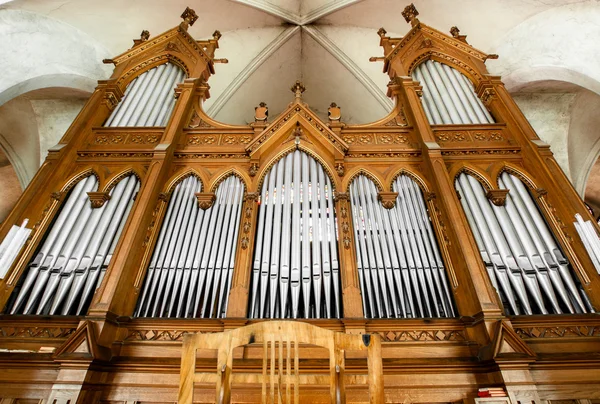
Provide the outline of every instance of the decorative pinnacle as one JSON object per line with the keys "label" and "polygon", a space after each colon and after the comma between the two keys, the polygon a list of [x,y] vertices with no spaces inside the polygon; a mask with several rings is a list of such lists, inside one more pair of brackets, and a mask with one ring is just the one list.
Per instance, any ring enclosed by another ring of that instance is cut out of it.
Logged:
{"label": "decorative pinnacle", "polygon": [[147,41],[149,39],[150,35],[149,31],[147,30],[143,30],[140,35],[140,40],[143,42]]}
{"label": "decorative pinnacle", "polygon": [[291,91],[295,93],[295,97],[297,98],[301,98],[302,96],[302,94],[305,90],[305,88],[301,81],[297,80],[295,84],[291,87]]}
{"label": "decorative pinnacle", "polygon": [[218,41],[221,37],[222,35],[219,30],[215,30],[213,34],[212,35],[214,39]]}
{"label": "decorative pinnacle", "polygon": [[382,38],[384,38],[387,33],[387,32],[382,26],[377,32],[378,35]]}
{"label": "decorative pinnacle", "polygon": [[419,14],[419,13],[412,2],[410,5],[406,6],[403,12],[402,11],[402,16],[404,17],[406,22],[411,23],[411,26],[416,26],[419,22],[420,21],[416,18]]}
{"label": "decorative pinnacle", "polygon": [[458,27],[456,26],[452,26],[450,30],[451,35],[455,38],[458,38],[460,33],[460,31]]}
{"label": "decorative pinnacle", "polygon": [[193,25],[198,18],[198,16],[194,10],[188,7],[186,7],[186,8],[180,17],[184,20],[181,24],[181,25],[183,29],[187,30],[188,27]]}

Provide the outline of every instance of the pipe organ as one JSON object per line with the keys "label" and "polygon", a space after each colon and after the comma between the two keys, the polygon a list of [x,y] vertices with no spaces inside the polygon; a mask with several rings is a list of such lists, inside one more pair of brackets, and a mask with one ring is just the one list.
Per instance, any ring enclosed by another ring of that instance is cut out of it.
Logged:
{"label": "pipe organ", "polygon": [[[383,28],[378,31],[384,71],[390,78],[386,92],[395,102],[394,110],[377,121],[358,125],[344,121],[344,100],[333,100],[326,116],[318,114],[302,98],[306,89],[299,81],[292,86],[291,101],[277,117],[269,116],[267,104],[261,102],[250,125],[232,125],[212,119],[203,109],[212,75],[218,73],[219,31],[206,41],[192,38],[187,29],[199,17],[188,7],[179,25],[151,39],[145,30],[132,48],[111,59],[114,74],[100,84],[60,142],[51,152],[0,230],[0,237],[11,250],[0,262],[7,271],[0,281],[0,401],[103,404],[176,402],[182,357],[195,368],[219,370],[194,387],[195,402],[214,402],[215,386],[234,380],[230,398],[246,402],[261,402],[265,377],[273,387],[289,378],[291,361],[286,359],[287,375],[274,374],[284,369],[283,351],[290,357],[291,341],[313,340],[278,333],[300,330],[299,321],[348,334],[362,334],[365,347],[376,333],[381,341],[381,355],[367,358],[336,351],[333,363],[325,350],[294,343],[294,376],[302,380],[297,402],[326,402],[337,386],[344,386],[347,402],[370,402],[365,384],[368,361],[383,369],[385,399],[396,402],[474,403],[484,388],[503,393],[498,401],[517,403],[597,399],[600,388],[598,349],[600,342],[600,291],[598,226],[544,144],[529,125],[499,78],[488,73],[485,62],[494,57],[472,47],[454,26],[449,35],[420,22],[412,4],[402,14],[412,28],[401,38],[389,37]],[[221,346],[198,347],[197,358],[182,350],[183,334],[220,332],[275,319],[286,326],[272,326],[261,349],[253,341],[225,361],[221,355],[240,342],[224,340]],[[22,222],[20,243],[9,241]]]}
{"label": "pipe organ", "polygon": [[359,175],[350,186],[351,199],[357,249],[357,265],[363,300],[363,309],[367,317],[380,318],[453,317],[454,313],[452,299],[445,273],[444,266],[430,221],[421,191],[414,181],[406,175],[400,175],[393,183],[393,190],[398,193],[395,205],[392,209],[385,209],[377,200],[376,184],[364,175]]}
{"label": "pipe organ", "polygon": [[120,181],[110,192],[110,200],[99,208],[93,210],[87,195],[98,187],[98,181],[94,175],[90,175],[75,185],[34,259],[30,264],[22,285],[13,292],[14,300],[10,308],[10,313],[64,315],[85,313],[93,294],[102,280],[113,255],[115,248],[140,186],[138,179],[133,174]]}
{"label": "pipe organ", "polygon": [[587,299],[585,293],[575,281],[568,262],[552,235],[529,193],[520,179],[504,171],[498,179],[498,186],[509,191],[506,197],[505,206],[497,206],[487,199],[482,186],[474,177],[464,173],[460,174],[456,181],[456,187],[461,197],[461,203],[466,214],[491,281],[507,303],[506,307],[514,314],[583,313],[593,309],[584,303]]}
{"label": "pipe organ", "polygon": [[303,151],[297,150],[278,160],[266,175],[262,185],[256,243],[252,268],[252,292],[249,307],[249,318],[337,318],[341,317],[340,281],[336,224],[331,181],[320,163]]}
{"label": "pipe organ", "polygon": [[108,118],[104,126],[111,127],[142,127],[165,126],[174,107],[175,100],[172,96],[175,86],[185,78],[185,74],[179,67],[174,64],[167,62],[151,69],[136,77],[128,86],[121,101]]}
{"label": "pipe organ", "polygon": [[431,60],[427,60],[416,67],[413,73],[413,77],[420,82],[423,87],[423,108],[428,120],[432,124],[466,124],[493,123],[494,119],[475,92],[472,82],[463,74],[446,64]]}
{"label": "pipe organ", "polygon": [[220,184],[216,193],[216,200],[212,206],[204,210],[198,206],[196,194],[202,190],[202,183],[196,176],[189,176],[177,185],[169,203],[163,226],[151,260],[140,300],[135,315],[142,317],[209,318],[223,318],[226,312],[232,273],[235,262],[235,244],[238,234],[244,184],[236,177],[231,175]]}

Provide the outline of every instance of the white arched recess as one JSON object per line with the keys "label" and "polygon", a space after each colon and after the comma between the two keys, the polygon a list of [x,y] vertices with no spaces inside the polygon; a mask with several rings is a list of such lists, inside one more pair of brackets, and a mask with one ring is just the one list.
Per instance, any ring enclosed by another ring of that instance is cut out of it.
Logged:
{"label": "white arched recess", "polygon": [[185,72],[174,64],[167,62],[151,69],[136,77],[128,86],[121,101],[112,112],[104,126],[111,127],[144,127],[165,126],[175,105],[174,87],[185,79]]}
{"label": "white arched recess", "polygon": [[252,288],[248,313],[250,318],[341,318],[341,305],[339,264],[337,248],[337,237],[332,184],[322,165],[303,151],[297,150],[280,159],[265,176],[262,186],[252,274]]}
{"label": "white arched recess", "polygon": [[130,175],[119,182],[110,192],[110,199],[102,207],[93,209],[89,200],[88,193],[97,190],[98,180],[93,174],[75,184],[56,217],[35,257],[16,288],[8,305],[11,314],[62,315],[85,315],[95,291],[102,281],[134,201],[134,197],[141,185],[135,175]]}
{"label": "white arched recess", "polygon": [[350,192],[357,253],[357,263],[365,316],[369,318],[414,318],[453,317],[455,314],[443,262],[421,190],[411,178],[405,175],[398,176],[393,185],[394,192],[398,192],[395,205],[392,209],[385,209],[377,199],[378,193],[375,184],[364,175],[360,175],[350,184]]}
{"label": "white arched recess", "polygon": [[142,317],[205,318],[223,318],[226,313],[235,258],[235,250],[239,228],[241,209],[245,187],[238,177],[231,175],[221,182],[216,192],[216,199],[212,206],[205,210],[200,208],[195,194],[202,191],[202,184],[198,178],[192,175],[186,178],[176,186],[170,200],[166,214],[147,273],[135,316]]}
{"label": "white arched recess", "polygon": [[511,174],[503,172],[498,180],[499,188],[509,190],[504,206],[497,206],[487,199],[482,185],[470,175],[461,172],[455,183],[461,202],[491,281],[498,292],[507,312],[514,315],[577,313],[584,313],[592,310],[588,300],[569,264],[527,189],[521,180]]}
{"label": "white arched recess", "polygon": [[475,93],[473,83],[464,75],[450,66],[431,60],[427,60],[416,67],[412,74],[414,79],[420,82],[423,88],[422,105],[430,124],[477,124],[494,123],[494,119]]}

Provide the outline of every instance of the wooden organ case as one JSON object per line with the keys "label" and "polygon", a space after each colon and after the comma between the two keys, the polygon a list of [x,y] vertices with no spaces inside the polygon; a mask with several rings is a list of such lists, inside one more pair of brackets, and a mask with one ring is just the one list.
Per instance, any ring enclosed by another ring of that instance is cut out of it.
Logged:
{"label": "wooden organ case", "polygon": [[[350,334],[379,334],[386,402],[452,402],[482,400],[517,403],[568,402],[600,400],[600,321],[594,312],[600,308],[600,279],[573,223],[576,212],[594,221],[544,143],[537,136],[497,76],[488,75],[484,62],[491,57],[471,47],[455,26],[449,36],[420,22],[412,4],[402,14],[413,27],[403,38],[392,38],[379,30],[384,70],[389,76],[388,95],[397,101],[390,115],[365,126],[343,124],[343,109],[332,103],[328,121],[321,120],[302,100],[303,85],[294,84],[290,105],[279,116],[269,119],[267,105],[256,107],[255,122],[243,127],[213,121],[201,108],[209,93],[208,80],[213,73],[219,32],[212,39],[196,41],[186,31],[198,16],[188,8],[180,25],[152,39],[145,30],[130,50],[106,62],[115,64],[113,76],[99,85],[58,145],[54,147],[0,230],[3,239],[11,226],[29,218],[33,231],[1,283],[0,356],[0,395],[2,403],[164,403],[177,401],[183,334],[223,332],[273,318],[308,322],[323,328]],[[368,402],[365,355],[346,357],[347,402]],[[318,377],[300,390],[301,402],[329,402],[328,378]],[[330,363],[318,349],[301,351],[300,363],[327,376]],[[234,366],[259,372],[261,353],[249,347],[235,355]],[[261,402],[260,388],[233,388],[233,402]],[[194,402],[214,402],[214,385],[197,385]],[[507,392],[507,398],[479,399],[478,390],[492,387]],[[199,354],[196,367],[216,368],[216,356]]]}

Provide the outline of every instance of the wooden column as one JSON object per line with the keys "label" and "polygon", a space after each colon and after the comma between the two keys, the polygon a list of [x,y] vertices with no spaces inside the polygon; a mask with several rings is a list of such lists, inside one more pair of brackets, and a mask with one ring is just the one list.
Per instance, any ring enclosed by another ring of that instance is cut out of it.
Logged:
{"label": "wooden column", "polygon": [[502,311],[497,293],[491,283],[486,271],[465,215],[455,190],[453,178],[450,178],[440,147],[437,143],[423,109],[420,98],[421,92],[421,87],[409,77],[398,77],[390,83],[390,90],[402,99],[408,110],[408,118],[421,138],[423,159],[436,189],[435,192],[443,197],[439,198],[439,207],[441,211],[441,216],[447,224],[448,236],[448,242],[440,240],[448,248],[453,259],[452,265],[456,272],[456,282],[453,286],[453,291],[459,315],[471,317],[475,319],[487,319],[486,332],[473,332],[472,336],[482,345],[486,345],[490,342],[491,328],[491,323],[502,317]]}
{"label": "wooden column", "polygon": [[571,183],[557,163],[548,145],[541,141],[504,86],[499,77],[487,76],[488,80],[481,83],[478,87],[478,92],[482,99],[490,108],[496,118],[506,122],[507,127],[521,145],[523,157],[523,162],[527,171],[536,177],[541,193],[538,199],[538,204],[562,247],[580,280],[592,304],[597,311],[600,307],[600,279],[578,234],[573,224],[575,220],[574,213],[579,213],[586,220],[591,220],[598,232],[600,230],[594,217],[590,214],[583,201],[573,187]]}
{"label": "wooden column", "polygon": [[343,302],[343,318],[363,318],[362,297],[359,285],[358,274],[358,270],[356,264],[356,247],[354,241],[354,232],[351,214],[350,199],[349,193],[336,193],[335,198],[335,207],[336,217],[338,221],[338,247],[340,267],[341,286],[341,290]]}
{"label": "wooden column", "polygon": [[233,274],[232,287],[230,292],[227,313],[227,318],[246,318],[248,311],[249,292],[250,286],[255,239],[257,214],[259,206],[258,204],[259,192],[252,192],[245,195],[243,204],[240,231],[236,251],[235,267]]}

